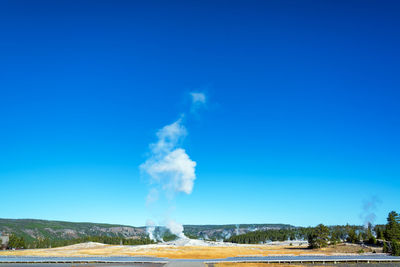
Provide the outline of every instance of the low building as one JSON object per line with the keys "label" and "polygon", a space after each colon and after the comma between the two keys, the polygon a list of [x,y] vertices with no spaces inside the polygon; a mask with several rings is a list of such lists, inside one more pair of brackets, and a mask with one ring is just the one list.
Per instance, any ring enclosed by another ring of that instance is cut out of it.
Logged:
{"label": "low building", "polygon": [[5,250],[7,248],[9,241],[9,235],[5,234],[4,235],[0,233],[0,249]]}

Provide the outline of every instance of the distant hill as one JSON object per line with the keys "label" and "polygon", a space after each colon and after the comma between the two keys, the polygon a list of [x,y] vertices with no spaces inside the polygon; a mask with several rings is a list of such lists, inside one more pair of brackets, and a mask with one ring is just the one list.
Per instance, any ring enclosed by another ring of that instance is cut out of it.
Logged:
{"label": "distant hill", "polygon": [[[82,223],[59,221],[40,220],[30,219],[0,219],[0,232],[12,234],[12,233],[25,238],[27,241],[39,238],[47,238],[51,240],[60,240],[71,239],[90,236],[105,236],[131,238],[140,238],[147,235],[145,227],[137,227],[122,225],[91,223]],[[287,224],[251,224],[233,225],[184,225],[184,231],[186,235],[192,238],[212,239],[215,240],[226,239],[233,235],[242,234],[258,230],[277,229],[286,229],[295,227]]]}
{"label": "distant hill", "polygon": [[12,233],[25,238],[26,240],[30,240],[38,238],[48,238],[51,240],[55,240],[70,239],[89,236],[107,236],[116,237],[114,236],[129,238],[137,238],[145,235],[145,227],[136,227],[120,225],[91,223],[81,223],[58,221],[27,219],[0,219],[0,232],[12,234]]}
{"label": "distant hill", "polygon": [[242,225],[236,224],[232,224],[230,225],[184,225],[184,231],[187,236],[195,238],[209,239],[216,240],[220,240],[227,239],[234,235],[238,235],[259,230],[284,229],[294,228],[294,226],[286,224],[240,224]]}

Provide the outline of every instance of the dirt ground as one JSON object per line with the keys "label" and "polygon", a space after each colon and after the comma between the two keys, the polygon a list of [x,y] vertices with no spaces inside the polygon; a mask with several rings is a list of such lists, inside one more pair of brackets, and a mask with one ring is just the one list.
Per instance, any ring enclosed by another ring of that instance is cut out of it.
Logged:
{"label": "dirt ground", "polygon": [[[209,259],[246,256],[264,256],[287,255],[337,255],[349,253],[353,253],[358,254],[362,248],[364,252],[373,252],[372,248],[364,248],[358,245],[346,244],[341,244],[327,248],[311,250],[304,246],[276,246],[262,245],[220,246],[216,247],[208,246],[172,246],[154,245],[132,246],[107,245],[96,243],[85,243],[65,247],[45,249],[33,249],[10,251],[0,251],[0,256],[12,255],[17,256],[44,256],[53,257],[92,256],[148,256],[163,257],[173,259]],[[382,252],[377,247],[376,252]]]}

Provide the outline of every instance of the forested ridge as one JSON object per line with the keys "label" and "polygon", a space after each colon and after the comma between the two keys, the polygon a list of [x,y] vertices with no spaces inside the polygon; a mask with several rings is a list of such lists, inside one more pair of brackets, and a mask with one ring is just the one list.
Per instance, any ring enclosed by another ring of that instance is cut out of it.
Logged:
{"label": "forested ridge", "polygon": [[[185,226],[185,233],[188,237],[212,240],[223,237],[223,241],[228,242],[246,244],[263,244],[275,241],[300,240],[308,242],[310,248],[318,248],[343,242],[383,246],[383,251],[400,257],[400,217],[397,212],[393,211],[388,214],[387,224],[364,227],[355,225],[343,225],[327,226],[320,224],[315,227],[298,227],[280,224],[244,225],[211,225],[199,226],[193,225]],[[155,243],[147,235],[144,227],[138,228],[124,226],[101,224],[57,222],[30,220],[19,220],[14,224],[12,220],[0,219],[0,230],[7,229],[10,233],[8,248],[46,248],[63,246],[86,242],[98,242],[106,244],[125,245],[138,245]],[[108,235],[90,235],[85,232],[79,232],[85,236],[74,237],[54,235],[50,237],[45,235],[36,237],[29,235],[26,239],[27,229],[34,229],[39,233],[44,229],[47,234],[56,232],[60,230],[65,232],[65,223],[70,228],[84,227],[97,231],[103,228],[100,232],[104,232]],[[177,238],[167,230],[157,227],[165,241]],[[123,235],[134,232],[135,236],[127,237]],[[117,229],[126,232],[111,231]],[[49,228],[50,223],[54,228]],[[212,234],[211,238],[206,234]]]}
{"label": "forested ridge", "polygon": [[[33,245],[34,243],[47,244],[63,243],[68,244],[74,241],[70,240],[79,240],[84,238],[93,237],[114,237],[126,239],[143,239],[147,237],[145,226],[137,227],[123,225],[80,222],[50,221],[46,220],[26,219],[0,219],[0,233],[11,234],[24,239],[26,243]],[[211,240],[222,240],[238,233],[245,233],[259,229],[286,229],[294,226],[283,224],[244,224],[240,225],[232,224],[230,225],[184,225],[184,232],[188,237],[193,238]],[[165,241],[175,238],[163,227],[156,227],[158,234],[162,236]]]}

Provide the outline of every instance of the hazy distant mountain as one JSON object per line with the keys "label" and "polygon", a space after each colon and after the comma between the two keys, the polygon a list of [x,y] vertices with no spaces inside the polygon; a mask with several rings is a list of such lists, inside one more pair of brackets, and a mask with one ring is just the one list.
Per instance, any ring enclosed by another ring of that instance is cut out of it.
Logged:
{"label": "hazy distant mountain", "polygon": [[261,230],[280,229],[284,229],[293,228],[294,226],[286,224],[240,224],[242,225],[236,224],[232,224],[228,225],[184,225],[184,231],[187,236],[205,239],[211,239],[216,240],[227,239],[234,235],[242,234],[254,231]]}
{"label": "hazy distant mountain", "polygon": [[0,232],[7,233],[13,233],[22,236],[28,240],[35,238],[63,239],[70,239],[87,236],[118,236],[128,238],[139,237],[145,235],[145,227],[136,227],[120,225],[91,223],[81,223],[58,221],[39,220],[29,219],[0,219]]}
{"label": "hazy distant mountain", "polygon": [[[91,223],[82,223],[58,221],[39,220],[29,219],[0,219],[0,232],[7,233],[13,233],[23,237],[28,240],[36,238],[47,238],[54,240],[70,239],[88,236],[115,236],[127,238],[139,238],[146,235],[146,231],[145,227],[137,227],[122,225]],[[245,233],[258,230],[275,229],[286,229],[294,226],[283,224],[255,224],[233,225],[184,225],[184,231],[186,235],[193,238],[212,239],[216,240],[228,238],[233,235]]]}

